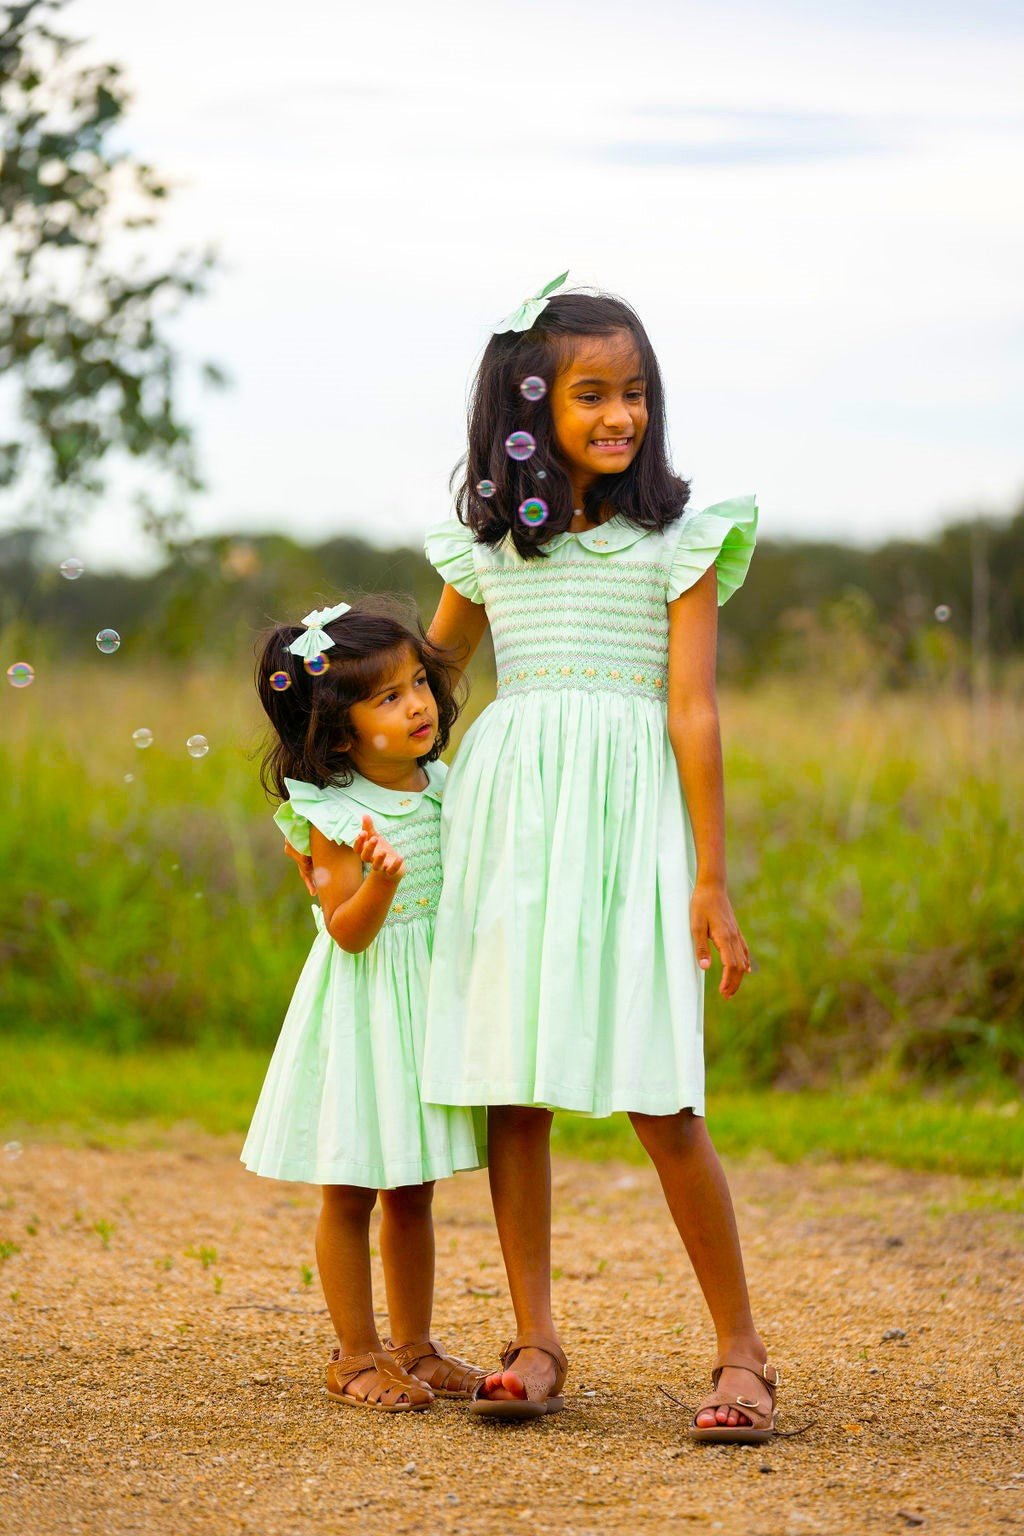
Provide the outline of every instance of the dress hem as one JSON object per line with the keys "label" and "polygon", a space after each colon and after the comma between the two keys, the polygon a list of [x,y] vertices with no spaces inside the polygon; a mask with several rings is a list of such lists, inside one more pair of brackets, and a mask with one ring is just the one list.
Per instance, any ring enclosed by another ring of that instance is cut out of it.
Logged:
{"label": "dress hem", "polygon": [[361,1188],[386,1189],[419,1185],[452,1176],[456,1173],[474,1171],[486,1167],[486,1144],[477,1147],[472,1157],[448,1159],[427,1163],[406,1163],[384,1169],[353,1162],[316,1165],[312,1172],[307,1161],[302,1163],[280,1159],[247,1158],[244,1149],[239,1159],[249,1171],[261,1177],[285,1181],[324,1185],[343,1184]]}
{"label": "dress hem", "polygon": [[548,1084],[530,1085],[523,1083],[494,1086],[490,1084],[447,1084],[430,1082],[421,1086],[422,1103],[451,1108],[509,1105],[538,1107],[573,1112],[597,1119],[620,1113],[636,1113],[660,1116],[675,1114],[687,1108],[704,1118],[704,1094],[691,1092],[653,1098],[648,1091],[618,1090],[606,1097],[595,1101],[593,1096]]}

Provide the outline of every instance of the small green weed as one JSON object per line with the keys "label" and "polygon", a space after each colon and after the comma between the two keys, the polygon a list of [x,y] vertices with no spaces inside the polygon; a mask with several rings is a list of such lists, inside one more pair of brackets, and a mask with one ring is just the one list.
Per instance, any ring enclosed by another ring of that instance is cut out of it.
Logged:
{"label": "small green weed", "polygon": [[217,1260],[217,1252],[215,1248],[202,1245],[197,1249],[194,1245],[189,1245],[184,1251],[184,1257],[196,1259],[200,1262],[204,1270],[210,1269]]}
{"label": "small green weed", "polygon": [[303,1264],[300,1269],[301,1280],[304,1287],[309,1288],[312,1284],[314,1276],[313,1271],[307,1264]]}
{"label": "small green weed", "polygon": [[113,1233],[116,1229],[116,1224],[107,1221],[103,1218],[96,1220],[93,1224],[92,1229],[100,1238],[104,1249],[109,1250],[111,1245],[110,1240]]}
{"label": "small green weed", "polygon": [[223,1289],[223,1277],[219,1275],[215,1275],[213,1278],[213,1287],[215,1295],[220,1295]]}
{"label": "small green weed", "polygon": [[20,1246],[12,1241],[0,1241],[0,1261],[4,1261],[21,1251]]}

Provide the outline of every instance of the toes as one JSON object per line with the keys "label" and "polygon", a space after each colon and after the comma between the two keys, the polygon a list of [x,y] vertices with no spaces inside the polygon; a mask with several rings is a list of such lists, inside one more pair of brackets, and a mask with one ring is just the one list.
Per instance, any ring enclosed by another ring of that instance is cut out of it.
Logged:
{"label": "toes", "polygon": [[701,1428],[707,1428],[714,1427],[717,1421],[715,1410],[709,1409],[705,1409],[697,1414],[696,1419],[697,1426]]}
{"label": "toes", "polygon": [[506,1371],[498,1380],[513,1399],[525,1400],[528,1396],[525,1384],[520,1376],[512,1371]]}

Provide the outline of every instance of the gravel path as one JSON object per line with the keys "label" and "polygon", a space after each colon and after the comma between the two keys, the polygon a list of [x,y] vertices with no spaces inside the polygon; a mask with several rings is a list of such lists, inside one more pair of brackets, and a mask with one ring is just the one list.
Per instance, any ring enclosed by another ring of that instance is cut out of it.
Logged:
{"label": "gravel path", "polygon": [[[555,1167],[555,1293],[571,1367],[565,1413],[524,1427],[487,1424],[442,1401],[425,1414],[387,1417],[332,1407],[321,1394],[330,1331],[316,1283],[304,1284],[303,1266],[313,1266],[314,1190],[258,1180],[238,1166],[236,1145],[211,1140],[156,1149],[32,1145],[0,1159],[0,1350],[8,1389],[0,1400],[0,1531],[15,1536],[221,1533],[462,1532],[536,1528],[566,1532],[721,1530],[733,1536],[805,1536],[815,1532],[1024,1532],[1022,1266],[1024,1227],[1011,1184],[908,1174],[877,1166],[738,1164],[731,1172],[757,1311],[784,1378],[782,1428],[818,1421],[804,1436],[750,1449],[691,1446],[682,1435],[688,1417],[657,1389],[661,1382],[688,1405],[701,1393],[711,1350],[704,1309],[649,1170],[563,1161]],[[484,1175],[465,1175],[438,1188],[438,1336],[457,1352],[487,1365],[510,1326]]]}

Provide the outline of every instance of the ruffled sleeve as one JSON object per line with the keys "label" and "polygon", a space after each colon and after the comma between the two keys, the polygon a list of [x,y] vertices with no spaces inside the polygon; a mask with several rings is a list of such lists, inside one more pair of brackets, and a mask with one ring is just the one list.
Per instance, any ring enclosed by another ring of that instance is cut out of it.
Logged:
{"label": "ruffled sleeve", "polygon": [[718,582],[718,603],[723,604],[744,581],[754,548],[758,514],[755,495],[748,495],[717,503],[699,512],[684,514],[669,574],[667,598],[672,601],[693,585],[713,563],[716,567]]}
{"label": "ruffled sleeve", "polygon": [[275,822],[295,850],[307,856],[310,852],[309,827],[314,825],[330,842],[351,843],[361,828],[363,814],[348,799],[341,790],[336,788],[320,789],[303,781],[285,779],[289,798],[279,806],[274,815]]}
{"label": "ruffled sleeve", "polygon": [[472,602],[482,604],[484,600],[476,568],[475,555],[476,542],[472,530],[456,520],[449,519],[430,528],[427,533],[424,546],[427,559],[435,567],[446,583]]}

